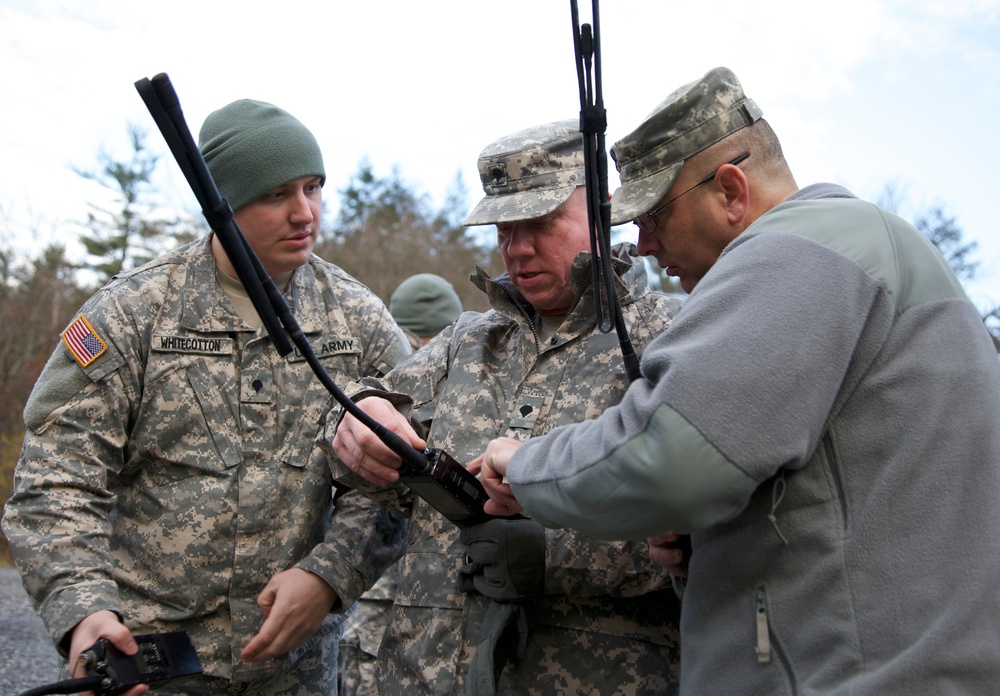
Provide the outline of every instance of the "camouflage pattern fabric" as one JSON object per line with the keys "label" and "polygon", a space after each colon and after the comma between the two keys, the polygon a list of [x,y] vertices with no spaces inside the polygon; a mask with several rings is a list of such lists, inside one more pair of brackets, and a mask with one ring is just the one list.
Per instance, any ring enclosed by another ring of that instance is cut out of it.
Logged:
{"label": "camouflage pattern fabric", "polygon": [[[378,647],[385,629],[398,581],[398,564],[386,571],[372,587],[358,599],[355,611],[345,623],[338,650],[338,696],[377,696],[378,691],[375,674],[375,664]],[[418,274],[409,278],[397,287],[390,300],[389,309],[405,335],[413,352],[419,350],[424,342],[409,326],[421,325],[430,333],[436,333],[461,313],[461,303],[449,282],[431,274]]]}
{"label": "camouflage pattern fabric", "polygon": [[614,226],[633,220],[651,209],[666,193],[678,175],[686,159],[737,131],[754,123],[762,117],[762,111],[753,100],[746,96],[738,79],[729,69],[720,67],[712,70],[702,77],[679,88],[669,95],[640,126],[613,145],[611,153],[620,174],[622,185],[613,194],[611,222]]}
{"label": "camouflage pattern fabric", "polygon": [[552,212],[565,202],[575,189],[585,184],[585,162],[578,120],[567,120],[524,129],[493,142],[480,153],[477,164],[485,195],[465,219],[464,225],[495,224],[537,218]]}
{"label": "camouflage pattern fabric", "polygon": [[[65,650],[64,637],[81,619],[100,608],[116,611],[134,633],[189,630],[207,675],[248,680],[290,670],[286,657],[248,665],[238,655],[264,621],[255,599],[272,575],[296,565],[326,579],[347,608],[401,552],[403,525],[365,497],[351,492],[334,499],[333,481],[324,455],[313,445],[332,399],[298,351],[281,359],[263,327],[253,330],[245,325],[217,284],[209,236],[115,279],[85,303],[72,327],[83,332],[57,347],[34,388],[25,413],[27,433],[15,477],[15,491],[5,509],[4,527],[29,594],[59,648]],[[295,273],[285,294],[294,315],[327,371],[341,386],[362,375],[382,376],[411,351],[380,299],[346,273],[314,256]]]}
{"label": "camouflage pattern fabric", "polygon": [[185,679],[156,686],[152,693],[158,696],[338,696],[336,667],[337,661],[337,645],[335,640],[320,640],[310,646],[294,663],[294,668],[268,671],[233,680],[216,677],[204,677]]}
{"label": "camouflage pattern fabric", "polygon": [[403,327],[401,329],[404,333],[406,339],[412,351],[415,351],[422,347],[423,343],[419,336],[418,336],[410,330]]}
{"label": "camouflage pattern fabric", "polygon": [[398,565],[387,570],[371,589],[359,598],[356,610],[345,622],[338,652],[339,667],[338,696],[377,696],[379,692],[375,671],[378,648],[385,630],[398,583]]}
{"label": "camouflage pattern fabric", "polygon": [[[578,301],[555,334],[543,344],[534,325],[535,315],[504,277],[492,281],[480,268],[473,280],[487,293],[493,310],[483,314],[466,313],[381,381],[366,380],[365,386],[412,396],[411,421],[432,446],[442,447],[461,462],[472,461],[492,438],[505,435],[525,440],[567,423],[593,418],[622,399],[627,384],[616,333],[603,334],[596,328],[590,288],[590,255],[584,252],[575,260],[571,275]],[[515,695],[676,693],[679,674],[679,604],[666,571],[650,562],[646,542],[604,542],[565,530],[547,530],[545,595],[531,599],[527,605],[530,631],[524,659],[505,668],[498,685],[499,693]],[[377,675],[381,694],[462,694],[488,602],[482,595],[458,593],[455,580],[465,554],[457,529],[423,501],[397,487],[379,492],[383,499],[391,493],[400,507],[411,507],[411,524],[394,605],[378,656]],[[637,351],[668,326],[681,301],[648,290],[644,262],[618,248],[615,262],[625,321]],[[340,462],[332,461],[338,476],[354,481]]]}

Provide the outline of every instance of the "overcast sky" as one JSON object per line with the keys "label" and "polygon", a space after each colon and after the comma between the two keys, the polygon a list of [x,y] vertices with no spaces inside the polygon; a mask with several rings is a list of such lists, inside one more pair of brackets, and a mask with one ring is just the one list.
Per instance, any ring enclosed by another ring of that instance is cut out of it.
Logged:
{"label": "overcast sky", "polygon": [[[0,0],[0,106],[0,233],[27,249],[58,239],[72,243],[92,201],[102,201],[103,190],[73,173],[73,167],[94,169],[99,148],[126,158],[128,122],[147,128],[150,148],[162,153],[160,187],[171,201],[193,208],[194,200],[133,85],[140,78],[168,72],[194,134],[209,112],[239,97],[270,101],[293,113],[315,133],[325,153],[329,214],[335,214],[337,194],[366,157],[381,176],[398,167],[404,179],[440,205],[457,172],[468,186],[470,207],[481,194],[474,161],[490,140],[530,125],[579,116],[569,0],[406,0],[259,2],[252,0],[174,0],[168,4],[125,0]],[[800,187],[823,180],[843,184],[860,196],[874,201],[889,181],[898,185],[912,212],[941,204],[979,249],[980,281],[968,287],[976,304],[1000,303],[1000,233],[996,225],[996,166],[1000,158],[1000,0],[844,0],[834,4],[788,1],[605,0],[600,9],[608,146],[631,130],[673,89],[719,65],[731,67],[779,134]],[[580,0],[582,19],[590,18],[590,0]],[[618,186],[612,164],[610,188]]]}

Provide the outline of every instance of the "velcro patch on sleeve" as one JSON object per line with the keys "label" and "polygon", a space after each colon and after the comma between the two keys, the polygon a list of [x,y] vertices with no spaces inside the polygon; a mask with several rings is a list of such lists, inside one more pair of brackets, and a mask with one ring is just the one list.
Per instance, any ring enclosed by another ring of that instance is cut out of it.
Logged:
{"label": "velcro patch on sleeve", "polygon": [[75,359],[82,367],[86,367],[103,354],[107,349],[107,345],[96,333],[84,316],[80,315],[67,327],[61,335],[63,341]]}

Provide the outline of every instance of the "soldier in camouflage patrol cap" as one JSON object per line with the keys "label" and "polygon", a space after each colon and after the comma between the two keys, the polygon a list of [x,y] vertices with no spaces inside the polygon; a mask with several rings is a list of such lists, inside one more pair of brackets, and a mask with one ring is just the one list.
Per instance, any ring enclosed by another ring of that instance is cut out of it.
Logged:
{"label": "soldier in camouflage patrol cap", "polygon": [[[103,636],[128,653],[136,651],[131,635],[179,630],[189,632],[206,674],[155,689],[157,693],[190,694],[242,693],[306,696],[335,693],[336,646],[342,614],[403,549],[398,540],[406,523],[357,493],[338,496],[324,455],[314,444],[331,398],[299,353],[280,357],[215,235],[210,235],[115,278],[86,302],[65,332],[34,388],[25,411],[26,434],[15,476],[15,491],[5,508],[4,527],[27,590],[60,651],[82,677],[74,657]],[[320,223],[324,170],[318,144],[306,128],[286,112],[262,101],[241,100],[210,114],[201,131],[201,149],[223,195],[234,201],[236,221],[290,307],[329,374],[342,385],[363,376],[382,376],[411,351],[383,303],[358,281],[312,254]]]}
{"label": "soldier in camouflage patrol cap", "polygon": [[[678,601],[666,572],[650,562],[646,543],[609,543],[568,531],[544,530],[531,520],[490,522],[460,530],[400,484],[390,485],[400,460],[374,441],[354,417],[344,416],[331,447],[344,458],[332,458],[337,475],[412,518],[395,601],[379,653],[377,671],[381,694],[602,694],[674,693],[678,680]],[[596,328],[591,283],[582,140],[575,120],[528,129],[499,140],[482,151],[479,167],[486,195],[467,219],[467,224],[496,224],[506,272],[493,279],[480,267],[471,279],[490,299],[491,311],[465,314],[382,380],[366,380],[351,390],[361,407],[416,445],[442,447],[461,462],[469,462],[494,436],[505,435],[525,440],[577,419],[594,417],[623,398],[627,384],[617,338]],[[637,349],[668,327],[681,302],[648,289],[645,267],[630,244],[616,247],[613,263],[625,322]],[[511,561],[505,569],[520,580],[503,588],[488,588],[479,572],[476,550],[496,541]],[[523,638],[523,650],[507,654],[503,630]]]}
{"label": "soldier in camouflage patrol cap", "polygon": [[544,126],[526,129],[497,140],[482,151],[478,160],[478,168],[485,195],[464,221],[466,225],[489,225],[541,217],[551,212],[564,202],[576,188],[584,184],[584,163],[581,156],[580,135],[577,122],[568,120]]}
{"label": "soldier in camouflage patrol cap", "polygon": [[613,148],[622,174],[612,219],[633,219],[639,228],[639,252],[652,255],[691,294],[670,329],[645,346],[641,373],[615,410],[524,442],[510,438],[494,440],[476,461],[494,513],[526,511],[543,525],[617,539],[648,539],[653,560],[659,559],[661,531],[689,530],[692,548],[683,602],[681,695],[905,696],[938,694],[993,695],[1000,685],[1000,542],[1000,362],[981,318],[939,250],[908,222],[830,182],[798,186],[776,134],[727,68],[718,68],[679,89]]}
{"label": "soldier in camouflage patrol cap", "polygon": [[727,68],[715,68],[700,79],[678,88],[654,110],[655,118],[649,117],[634,131],[614,144],[610,151],[620,174],[622,185],[614,194],[612,200],[612,224],[616,225],[633,220],[650,210],[670,188],[687,159],[735,132],[756,122],[763,113],[753,100],[746,97],[737,78]]}

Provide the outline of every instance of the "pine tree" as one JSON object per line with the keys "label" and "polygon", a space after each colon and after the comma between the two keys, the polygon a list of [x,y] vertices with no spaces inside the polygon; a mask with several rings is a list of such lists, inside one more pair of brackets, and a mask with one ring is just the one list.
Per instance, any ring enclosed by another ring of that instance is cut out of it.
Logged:
{"label": "pine tree", "polygon": [[103,281],[124,270],[128,270],[143,264],[169,248],[184,235],[190,236],[190,230],[178,218],[165,218],[157,211],[151,192],[151,180],[158,158],[149,152],[145,144],[146,133],[137,126],[130,124],[128,130],[131,147],[131,157],[126,161],[119,161],[102,148],[98,155],[99,171],[75,170],[80,176],[96,182],[113,192],[120,205],[119,209],[111,210],[91,204],[93,211],[89,213],[85,225],[88,231],[80,237],[88,258],[77,267],[94,271]]}

